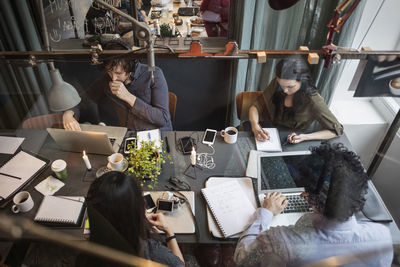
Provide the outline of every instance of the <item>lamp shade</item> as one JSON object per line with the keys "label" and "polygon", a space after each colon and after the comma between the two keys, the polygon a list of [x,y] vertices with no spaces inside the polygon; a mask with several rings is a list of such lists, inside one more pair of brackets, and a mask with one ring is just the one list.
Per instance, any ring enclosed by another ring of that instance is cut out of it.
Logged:
{"label": "lamp shade", "polygon": [[52,82],[52,86],[50,89],[48,96],[48,101],[50,110],[54,112],[60,112],[68,110],[74,107],[80,103],[81,99],[75,88],[71,84],[64,82],[58,69],[51,69],[50,74]]}

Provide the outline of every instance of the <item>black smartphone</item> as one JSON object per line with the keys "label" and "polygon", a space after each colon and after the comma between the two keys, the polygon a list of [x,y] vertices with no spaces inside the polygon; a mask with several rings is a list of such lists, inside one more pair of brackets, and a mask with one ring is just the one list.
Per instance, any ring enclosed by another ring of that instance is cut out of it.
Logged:
{"label": "black smartphone", "polygon": [[189,137],[184,137],[179,139],[181,148],[183,154],[190,154],[193,146],[194,146],[193,141],[193,139]]}
{"label": "black smartphone", "polygon": [[155,203],[152,198],[150,193],[145,193],[144,195],[146,211],[148,212],[152,212],[155,207],[156,207]]}
{"label": "black smartphone", "polygon": [[158,199],[158,206],[157,211],[164,211],[171,212],[173,211],[173,207],[174,203],[173,200]]}

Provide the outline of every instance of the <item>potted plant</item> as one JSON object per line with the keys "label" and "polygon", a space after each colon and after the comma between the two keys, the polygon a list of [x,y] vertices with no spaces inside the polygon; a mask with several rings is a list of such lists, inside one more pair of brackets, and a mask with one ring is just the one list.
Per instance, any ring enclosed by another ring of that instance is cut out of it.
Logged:
{"label": "potted plant", "polygon": [[160,141],[160,146],[156,146],[154,141],[142,141],[139,148],[133,144],[127,145],[130,153],[127,160],[128,160],[129,166],[127,170],[127,173],[135,175],[140,181],[141,186],[145,185],[145,180],[149,178],[149,182],[147,185],[148,188],[153,189],[158,182],[158,177],[161,172],[162,165],[168,159],[172,165],[172,163],[170,155],[166,155],[164,151],[160,149],[162,146],[162,141]]}

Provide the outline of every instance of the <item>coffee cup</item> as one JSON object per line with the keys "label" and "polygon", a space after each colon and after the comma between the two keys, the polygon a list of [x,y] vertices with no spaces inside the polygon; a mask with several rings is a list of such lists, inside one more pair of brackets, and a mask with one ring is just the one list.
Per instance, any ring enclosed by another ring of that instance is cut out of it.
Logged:
{"label": "coffee cup", "polygon": [[235,127],[228,127],[224,129],[226,130],[221,130],[221,135],[224,139],[225,142],[229,144],[233,144],[236,143],[237,139],[238,131]]}
{"label": "coffee cup", "polygon": [[108,161],[111,169],[113,170],[120,171],[123,169],[123,162],[124,158],[122,154],[120,153],[114,153],[108,157]]}
{"label": "coffee cup", "polygon": [[395,95],[400,95],[400,77],[396,78],[390,81],[389,84],[390,92]]}
{"label": "coffee cup", "polygon": [[29,192],[25,191],[21,191],[14,196],[13,200],[14,204],[11,208],[11,210],[15,213],[23,212],[27,212],[33,208],[34,204],[33,200]]}
{"label": "coffee cup", "polygon": [[51,166],[52,171],[55,173],[58,179],[63,180],[67,178],[67,164],[64,160],[60,159],[58,159],[53,162]]}

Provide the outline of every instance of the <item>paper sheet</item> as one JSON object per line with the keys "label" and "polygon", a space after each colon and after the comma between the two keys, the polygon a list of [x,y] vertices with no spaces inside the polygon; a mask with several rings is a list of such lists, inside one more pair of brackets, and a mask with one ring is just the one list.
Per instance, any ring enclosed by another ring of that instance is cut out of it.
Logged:
{"label": "paper sheet", "polygon": [[44,180],[35,186],[35,188],[36,190],[44,195],[52,195],[65,185],[63,182],[56,178],[50,175]]}
{"label": "paper sheet", "polygon": [[276,129],[278,128],[262,128],[265,130],[270,134],[270,139],[262,142],[256,140],[256,146],[258,151],[264,151],[277,152],[281,152],[282,150],[282,148],[278,130]]}
{"label": "paper sheet", "polygon": [[14,154],[19,147],[21,145],[25,138],[17,137],[0,136],[0,153],[7,154]]}

